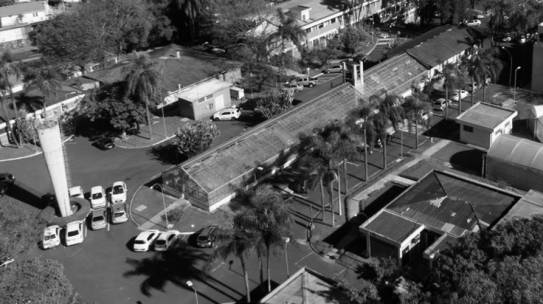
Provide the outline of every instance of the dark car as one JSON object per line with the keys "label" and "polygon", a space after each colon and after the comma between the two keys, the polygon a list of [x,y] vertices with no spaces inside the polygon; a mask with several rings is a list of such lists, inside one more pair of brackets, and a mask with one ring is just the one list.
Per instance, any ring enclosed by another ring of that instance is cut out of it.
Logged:
{"label": "dark car", "polygon": [[216,236],[215,234],[218,228],[218,227],[213,225],[203,228],[198,234],[196,240],[196,246],[202,248],[209,248],[214,247]]}
{"label": "dark car", "polygon": [[3,173],[1,174],[0,175],[0,197],[4,195],[10,186],[14,183],[15,179],[13,175],[8,173]]}
{"label": "dark car", "polygon": [[100,137],[94,141],[93,145],[102,150],[108,150],[114,148],[115,146],[113,138],[109,137]]}

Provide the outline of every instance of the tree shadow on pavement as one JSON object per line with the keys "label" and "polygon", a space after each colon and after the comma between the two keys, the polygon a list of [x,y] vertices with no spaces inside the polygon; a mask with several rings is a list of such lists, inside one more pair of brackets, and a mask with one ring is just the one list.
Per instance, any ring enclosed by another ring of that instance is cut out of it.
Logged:
{"label": "tree shadow on pavement", "polygon": [[186,160],[186,156],[180,154],[175,145],[170,143],[166,143],[161,145],[156,146],[150,149],[148,153],[154,157],[154,159],[159,160],[163,164],[171,164],[175,165],[180,163]]}
{"label": "tree shadow on pavement", "polygon": [[[211,255],[195,248],[189,247],[185,242],[177,242],[167,251],[161,253],[157,253],[150,257],[139,260],[135,259],[127,259],[127,263],[134,269],[122,274],[126,277],[137,276],[143,276],[145,277],[139,288],[143,294],[149,297],[153,289],[164,291],[165,285],[169,282],[186,289],[191,290],[187,285],[187,281],[192,280],[204,281],[207,276],[208,266],[211,259]],[[205,294],[198,294],[212,302],[216,302],[212,299],[209,299]]]}

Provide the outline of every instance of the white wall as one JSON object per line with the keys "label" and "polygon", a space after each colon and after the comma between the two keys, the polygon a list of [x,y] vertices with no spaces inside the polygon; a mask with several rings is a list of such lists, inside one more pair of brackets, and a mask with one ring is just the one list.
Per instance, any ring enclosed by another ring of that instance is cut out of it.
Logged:
{"label": "white wall", "polygon": [[20,24],[27,24],[39,22],[49,19],[48,18],[45,8],[44,10],[30,13],[25,13],[21,15],[14,15],[0,18],[0,23],[2,27],[3,27]]}
{"label": "white wall", "polygon": [[0,43],[10,42],[12,41],[23,40],[27,39],[27,28],[23,26],[24,27],[19,27],[0,31]]}
{"label": "white wall", "polygon": [[[460,128],[460,141],[486,149],[490,147],[491,132],[492,134],[493,130],[491,130],[473,125],[459,122]],[[473,128],[473,131],[471,132],[465,130],[466,127]]]}

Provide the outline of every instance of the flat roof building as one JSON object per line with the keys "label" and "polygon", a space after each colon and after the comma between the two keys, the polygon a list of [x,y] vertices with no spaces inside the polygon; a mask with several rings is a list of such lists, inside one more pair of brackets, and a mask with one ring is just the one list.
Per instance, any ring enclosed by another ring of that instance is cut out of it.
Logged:
{"label": "flat roof building", "polygon": [[513,126],[513,120],[517,115],[517,111],[491,104],[478,102],[464,112],[457,116],[456,120],[460,126],[460,141],[486,150],[490,148],[498,137],[503,134],[510,134]]}

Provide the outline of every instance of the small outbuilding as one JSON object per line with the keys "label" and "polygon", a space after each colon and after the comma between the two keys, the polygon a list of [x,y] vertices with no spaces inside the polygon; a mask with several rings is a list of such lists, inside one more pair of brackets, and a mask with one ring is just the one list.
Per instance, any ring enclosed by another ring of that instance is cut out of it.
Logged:
{"label": "small outbuilding", "polygon": [[490,148],[496,139],[503,134],[510,134],[513,126],[513,120],[517,115],[517,111],[491,104],[478,102],[457,117],[456,120],[460,126],[460,141],[486,150]]}
{"label": "small outbuilding", "polygon": [[528,190],[533,189],[539,191],[543,191],[543,144],[526,139],[510,135],[501,135],[496,140],[486,154],[485,173],[487,178],[495,181],[502,182],[522,190]]}

